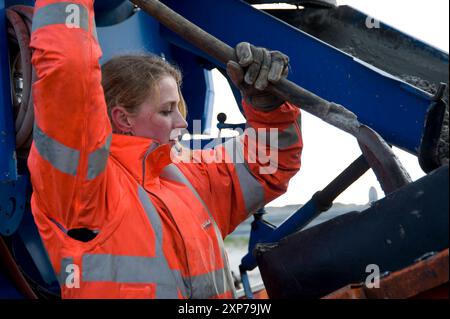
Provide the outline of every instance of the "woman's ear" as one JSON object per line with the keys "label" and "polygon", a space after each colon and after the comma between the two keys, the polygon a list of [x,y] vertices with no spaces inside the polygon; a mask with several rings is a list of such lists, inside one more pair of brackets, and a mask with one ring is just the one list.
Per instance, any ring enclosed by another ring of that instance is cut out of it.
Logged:
{"label": "woman's ear", "polygon": [[132,135],[133,132],[133,128],[131,119],[131,115],[124,107],[120,106],[115,106],[111,108],[111,120],[113,125],[113,129],[118,133],[130,135]]}

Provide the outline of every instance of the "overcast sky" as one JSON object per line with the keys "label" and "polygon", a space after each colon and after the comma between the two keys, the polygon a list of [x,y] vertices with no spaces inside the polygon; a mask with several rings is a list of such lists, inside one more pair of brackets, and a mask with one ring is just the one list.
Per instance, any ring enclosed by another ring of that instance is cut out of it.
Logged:
{"label": "overcast sky", "polygon": [[[275,206],[304,203],[309,200],[314,193],[323,188],[354,160],[362,154],[354,137],[342,132],[303,111],[303,132],[304,146],[301,171],[291,180],[287,193],[268,205]],[[367,0],[338,0],[339,5],[348,4],[369,15],[447,52],[449,51],[449,0],[443,0],[379,0],[375,1]],[[215,119],[217,113],[227,110],[228,122],[237,123],[245,121],[238,111],[230,113],[230,106],[237,108],[226,80],[214,71],[214,81],[215,94],[216,104],[213,119]],[[368,202],[368,194],[371,186],[375,187],[380,197],[384,196],[374,174],[370,171],[334,201],[336,202],[347,203],[364,204]],[[393,149],[414,180],[416,180],[424,175],[419,165],[416,157],[400,150]],[[214,127],[216,122],[212,122]]]}

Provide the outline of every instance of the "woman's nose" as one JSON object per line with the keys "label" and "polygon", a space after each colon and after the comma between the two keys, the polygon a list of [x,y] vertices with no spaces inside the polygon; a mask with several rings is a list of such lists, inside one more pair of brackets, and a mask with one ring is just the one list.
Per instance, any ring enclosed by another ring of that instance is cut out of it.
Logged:
{"label": "woman's nose", "polygon": [[188,125],[186,121],[183,116],[182,116],[180,112],[177,112],[177,117],[175,123],[175,128],[182,129],[187,128]]}

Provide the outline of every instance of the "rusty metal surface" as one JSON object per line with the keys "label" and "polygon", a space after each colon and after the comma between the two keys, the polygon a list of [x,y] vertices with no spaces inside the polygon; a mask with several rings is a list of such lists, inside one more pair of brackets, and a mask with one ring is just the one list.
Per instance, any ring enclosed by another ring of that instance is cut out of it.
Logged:
{"label": "rusty metal surface", "polygon": [[448,282],[445,284],[440,286],[424,292],[419,294],[419,295],[413,297],[412,299],[449,299],[449,284]]}
{"label": "rusty metal surface", "polygon": [[387,276],[381,279],[379,288],[367,288],[363,283],[359,284],[352,284],[342,288],[324,297],[324,299],[390,299],[427,298],[449,298],[448,286],[449,278],[449,248],[437,254],[432,256],[425,260],[419,261],[408,267]]}
{"label": "rusty metal surface", "polygon": [[266,289],[262,289],[253,293],[253,298],[256,299],[269,299]]}
{"label": "rusty metal surface", "polygon": [[364,286],[361,284],[351,284],[349,285],[344,287],[328,295],[321,299],[367,299],[367,297],[365,294],[364,290]]}

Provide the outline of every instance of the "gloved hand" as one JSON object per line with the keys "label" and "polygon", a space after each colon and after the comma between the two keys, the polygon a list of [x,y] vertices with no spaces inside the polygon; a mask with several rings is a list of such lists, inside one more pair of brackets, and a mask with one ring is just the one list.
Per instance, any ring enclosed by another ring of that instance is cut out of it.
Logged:
{"label": "gloved hand", "polygon": [[270,51],[264,48],[254,46],[246,42],[241,42],[236,46],[235,50],[238,63],[230,60],[227,65],[227,72],[234,84],[239,88],[244,99],[252,106],[267,112],[276,109],[286,101],[265,91],[269,83],[277,83],[281,79],[287,77],[288,69],[289,57],[278,51]]}

